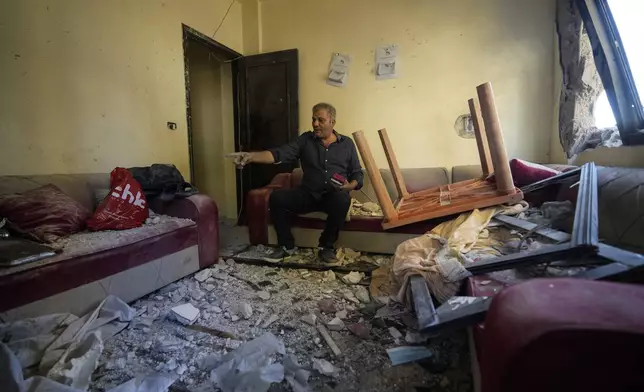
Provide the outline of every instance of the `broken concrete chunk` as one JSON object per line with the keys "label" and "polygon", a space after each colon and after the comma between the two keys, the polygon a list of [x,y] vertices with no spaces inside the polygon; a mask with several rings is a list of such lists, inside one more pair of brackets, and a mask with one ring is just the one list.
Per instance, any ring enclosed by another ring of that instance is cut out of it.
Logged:
{"label": "broken concrete chunk", "polygon": [[363,323],[359,321],[359,323],[348,324],[347,329],[360,338],[365,340],[370,338],[370,335],[371,329]]}
{"label": "broken concrete chunk", "polygon": [[343,320],[347,318],[348,314],[347,309],[336,312],[335,315],[336,317]]}
{"label": "broken concrete chunk", "polygon": [[389,332],[394,339],[398,340],[403,338],[403,336],[401,332],[399,331],[394,327],[389,327]]}
{"label": "broken concrete chunk", "polygon": [[335,274],[332,270],[328,270],[323,273],[323,275],[322,280],[326,282],[335,280]]}
{"label": "broken concrete chunk", "polygon": [[428,338],[420,333],[416,332],[407,331],[407,333],[405,337],[405,341],[408,343],[413,344],[421,344],[426,342]]}
{"label": "broken concrete chunk", "polygon": [[253,312],[253,310],[250,304],[246,303],[243,303],[237,306],[236,312],[242,317],[247,320],[248,319],[252,316]]}
{"label": "broken concrete chunk", "polygon": [[231,321],[235,322],[239,320],[240,318],[240,317],[236,315],[232,315],[231,317]]}
{"label": "broken concrete chunk", "polygon": [[275,314],[273,314],[263,323],[262,328],[267,328],[280,318]]}
{"label": "broken concrete chunk", "polygon": [[178,367],[177,372],[177,374],[182,375],[188,370],[188,366],[184,364],[182,364]]}
{"label": "broken concrete chunk", "polygon": [[171,371],[175,370],[178,366],[178,365],[175,358],[171,358],[167,363],[166,361],[166,368]]}
{"label": "broken concrete chunk", "polygon": [[345,326],[343,321],[340,319],[336,317],[333,319],[328,323],[327,322],[327,327],[331,330],[336,331],[340,331],[340,330],[344,329]]}
{"label": "broken concrete chunk", "polygon": [[347,300],[354,303],[355,304],[360,304],[360,302],[351,291],[348,290],[343,292],[343,297]]}
{"label": "broken concrete chunk", "polygon": [[193,290],[195,291],[191,291],[191,298],[196,301],[200,301],[205,295],[202,290]]}
{"label": "broken concrete chunk", "polygon": [[216,288],[216,286],[212,284],[207,283],[202,286],[205,291],[210,292]]}
{"label": "broken concrete chunk", "polygon": [[341,280],[347,284],[356,284],[360,282],[364,277],[364,273],[353,271],[341,277]]}
{"label": "broken concrete chunk", "polygon": [[301,321],[302,321],[310,325],[315,326],[316,324],[317,316],[313,314],[309,314],[301,317]]}
{"label": "broken concrete chunk", "polygon": [[214,306],[210,309],[215,313],[220,314],[222,313],[222,309],[221,308],[217,306]]}
{"label": "broken concrete chunk", "polygon": [[258,293],[257,291],[257,296],[262,299],[265,300],[271,299],[270,298],[270,293],[267,291],[259,291]]}
{"label": "broken concrete chunk", "polygon": [[187,303],[188,304],[183,304],[172,308],[171,311],[174,316],[176,320],[185,325],[190,325],[196,321],[199,315],[200,311],[191,304]]}
{"label": "broken concrete chunk", "polygon": [[228,274],[222,271],[216,271],[212,273],[212,277],[218,280],[226,281],[228,278]]}
{"label": "broken concrete chunk", "polygon": [[367,289],[363,286],[356,286],[354,293],[356,297],[360,302],[365,303],[370,303],[371,301],[369,293]]}
{"label": "broken concrete chunk", "polygon": [[209,269],[203,269],[195,274],[194,277],[198,282],[203,282],[207,280],[211,275],[212,271]]}
{"label": "broken concrete chunk", "polygon": [[333,313],[336,311],[336,307],[334,302],[330,299],[323,299],[318,302],[318,306],[321,311],[325,313]]}
{"label": "broken concrete chunk", "polygon": [[227,265],[230,266],[234,266],[236,264],[234,260],[232,259],[227,259],[226,262]]}
{"label": "broken concrete chunk", "polygon": [[356,259],[361,256],[361,253],[350,248],[344,248],[344,252],[345,258],[350,259]]}
{"label": "broken concrete chunk", "polygon": [[313,368],[321,374],[327,376],[334,377],[338,375],[339,369],[335,367],[332,363],[323,359],[312,358]]}

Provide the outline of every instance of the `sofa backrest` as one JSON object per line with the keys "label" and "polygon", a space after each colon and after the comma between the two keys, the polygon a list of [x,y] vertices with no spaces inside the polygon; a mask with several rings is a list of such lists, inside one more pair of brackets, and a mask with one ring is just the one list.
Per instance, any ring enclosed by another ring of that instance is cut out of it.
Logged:
{"label": "sofa backrest", "polygon": [[53,184],[62,190],[66,194],[80,203],[91,211],[94,211],[96,206],[95,190],[109,190],[109,173],[89,173],[87,174],[63,174],[43,175],[21,176],[0,176],[0,195],[6,194],[21,193],[49,184]]}

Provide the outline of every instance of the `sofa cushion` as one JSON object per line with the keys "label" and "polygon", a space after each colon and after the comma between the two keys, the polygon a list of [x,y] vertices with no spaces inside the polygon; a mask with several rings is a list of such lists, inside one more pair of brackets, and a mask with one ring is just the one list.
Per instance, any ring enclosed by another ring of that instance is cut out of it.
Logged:
{"label": "sofa cushion", "polygon": [[0,305],[0,311],[4,311],[48,297],[107,277],[174,253],[198,244],[198,227],[192,220],[169,217],[160,217],[160,222],[129,230],[121,231],[87,232],[79,233],[60,241],[57,245],[61,245],[63,250],[59,255],[32,263],[0,269]]}
{"label": "sofa cushion", "polygon": [[32,239],[42,242],[50,242],[79,231],[85,227],[85,223],[91,214],[84,206],[64,193],[56,185],[49,184],[20,194],[6,195],[0,196],[0,216],[8,219],[12,229]]}

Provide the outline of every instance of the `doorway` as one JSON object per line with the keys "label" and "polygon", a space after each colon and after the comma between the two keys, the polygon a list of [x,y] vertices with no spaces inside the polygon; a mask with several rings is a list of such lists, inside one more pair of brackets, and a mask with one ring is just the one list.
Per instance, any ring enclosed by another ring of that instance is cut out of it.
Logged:
{"label": "doorway", "polygon": [[237,216],[236,171],[233,165],[224,158],[226,154],[235,151],[235,104],[236,100],[233,84],[232,62],[242,55],[183,24],[183,35],[186,93],[188,137],[191,181],[200,192],[207,195],[217,202],[221,215],[234,220]]}

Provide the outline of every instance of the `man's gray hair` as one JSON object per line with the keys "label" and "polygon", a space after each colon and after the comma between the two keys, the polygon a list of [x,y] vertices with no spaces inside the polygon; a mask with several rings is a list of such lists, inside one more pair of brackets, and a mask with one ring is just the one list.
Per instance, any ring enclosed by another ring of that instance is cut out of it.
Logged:
{"label": "man's gray hair", "polygon": [[315,112],[319,110],[326,110],[332,120],[335,121],[336,119],[336,110],[334,106],[328,103],[321,102],[313,106],[312,111]]}

